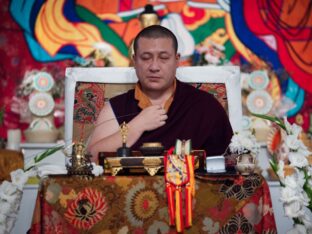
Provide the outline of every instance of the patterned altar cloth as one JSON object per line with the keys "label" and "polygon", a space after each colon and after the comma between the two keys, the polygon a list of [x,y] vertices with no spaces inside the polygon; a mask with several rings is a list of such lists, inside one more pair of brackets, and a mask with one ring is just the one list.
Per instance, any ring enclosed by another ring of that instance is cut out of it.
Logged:
{"label": "patterned altar cloth", "polygon": [[[168,227],[169,220],[164,180],[163,176],[104,176],[88,180],[77,177],[59,176],[52,176],[42,181],[41,187],[35,208],[31,233],[108,233],[176,233],[175,227]],[[206,178],[197,178],[195,183],[196,193],[193,203],[193,226],[184,232],[187,233],[277,233],[269,189],[265,179],[257,174],[246,176],[240,176],[229,178],[218,178],[213,180]]]}

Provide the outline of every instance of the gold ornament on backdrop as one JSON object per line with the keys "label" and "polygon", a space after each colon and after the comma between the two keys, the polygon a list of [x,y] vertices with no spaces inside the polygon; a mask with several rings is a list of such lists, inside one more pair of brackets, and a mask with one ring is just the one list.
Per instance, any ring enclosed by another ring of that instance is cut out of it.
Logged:
{"label": "gold ornament on backdrop", "polygon": [[[147,4],[144,9],[144,11],[139,14],[139,19],[141,26],[142,29],[146,28],[146,27],[154,25],[158,25],[160,24],[160,20],[158,15],[156,11],[154,10],[153,5]],[[129,49],[129,54],[130,60],[131,60],[134,54],[134,47],[133,42],[132,42]],[[129,64],[132,65],[132,64],[133,63]]]}
{"label": "gold ornament on backdrop", "polygon": [[148,4],[145,7],[144,11],[139,15],[139,18],[142,28],[145,28],[149,26],[155,25],[159,25],[160,23],[159,17],[157,13],[154,9],[152,5]]}

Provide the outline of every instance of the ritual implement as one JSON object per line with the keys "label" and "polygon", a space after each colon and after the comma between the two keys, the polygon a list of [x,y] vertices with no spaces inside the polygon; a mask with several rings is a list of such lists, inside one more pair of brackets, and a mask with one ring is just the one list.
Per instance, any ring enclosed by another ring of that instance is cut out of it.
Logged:
{"label": "ritual implement", "polygon": [[[192,226],[192,199],[195,195],[194,164],[194,156],[190,154],[191,150],[191,140],[183,141],[177,139],[175,148],[171,148],[165,156],[164,159],[165,175],[166,187],[166,191],[168,203],[169,219],[169,224],[176,227],[177,232],[183,232],[185,226],[187,228]],[[183,211],[182,192],[186,193],[185,194],[184,206],[185,212],[185,217],[183,217]]]}

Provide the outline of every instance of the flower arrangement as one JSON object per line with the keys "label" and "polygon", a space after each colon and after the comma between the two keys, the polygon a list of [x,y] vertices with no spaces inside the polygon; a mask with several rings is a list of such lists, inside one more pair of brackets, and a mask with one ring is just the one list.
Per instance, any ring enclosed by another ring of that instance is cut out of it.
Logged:
{"label": "flower arrangement", "polygon": [[4,181],[0,186],[0,207],[1,205],[0,214],[0,233],[10,233],[10,232],[14,226],[15,221],[17,217],[19,208],[20,202],[22,198],[23,185],[27,182],[29,176],[31,176],[29,172],[25,172],[20,169],[17,170],[10,173],[12,182]]}
{"label": "flower arrangement", "polygon": [[11,182],[7,181],[3,181],[0,185],[0,233],[10,233],[15,223],[18,214],[20,203],[22,198],[23,188],[26,183],[30,177],[35,176],[38,172],[36,169],[36,165],[41,161],[54,153],[59,150],[63,148],[63,146],[57,146],[47,150],[41,153],[34,157],[33,161],[27,165],[25,170],[19,169],[15,170],[10,173],[11,178]]}
{"label": "flower arrangement", "polygon": [[[11,177],[11,182],[7,181],[3,181],[3,182],[0,186],[0,233],[9,234],[14,226],[18,213],[20,204],[22,199],[23,188],[26,183],[30,177],[37,176],[41,177],[50,174],[55,174],[55,170],[57,172],[67,173],[66,167],[60,167],[58,168],[54,165],[50,165],[42,166],[42,168],[38,165],[42,160],[48,157],[58,151],[63,149],[65,147],[63,145],[59,145],[40,153],[36,156],[29,162],[25,166],[26,170],[18,169],[10,173]],[[92,174],[96,176],[103,174],[103,168],[99,166],[92,162]]]}
{"label": "flower arrangement", "polygon": [[233,136],[229,145],[229,148],[232,153],[242,154],[246,153],[250,153],[254,156],[256,156],[259,151],[260,146],[259,145],[257,142],[256,138],[252,133],[250,130],[245,130],[241,131],[235,132]]}
{"label": "flower arrangement", "polygon": [[[312,232],[311,211],[312,213],[312,166],[309,164],[308,157],[311,153],[303,143],[300,138],[300,134],[302,130],[300,126],[293,124],[292,125],[288,122],[286,116],[282,119],[275,117],[256,114],[252,115],[269,120],[279,126],[286,134],[285,143],[289,150],[287,161],[281,159],[277,160],[273,158],[270,162],[271,167],[277,176],[282,187],[281,190],[281,200],[283,204],[285,213],[286,216],[293,219],[294,223],[294,227],[287,233],[308,233]],[[289,165],[293,170],[293,174],[289,175],[285,175],[284,171],[285,163]]]}

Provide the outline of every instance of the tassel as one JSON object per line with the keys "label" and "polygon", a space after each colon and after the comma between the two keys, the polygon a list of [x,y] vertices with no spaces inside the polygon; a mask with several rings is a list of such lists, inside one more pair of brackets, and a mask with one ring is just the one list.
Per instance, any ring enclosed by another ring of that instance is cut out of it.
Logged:
{"label": "tassel", "polygon": [[175,213],[174,200],[173,193],[174,195],[174,190],[173,186],[168,183],[166,187],[166,191],[168,203],[169,222],[170,227],[175,225]]}
{"label": "tassel", "polygon": [[185,189],[185,227],[187,228],[192,226],[192,190],[190,186],[191,185],[187,185]]}
{"label": "tassel", "polygon": [[186,162],[188,166],[188,168],[189,184],[186,185],[185,192],[185,203],[186,209],[185,226],[188,227],[192,226],[192,199],[195,195],[195,185],[194,166],[194,156],[190,155],[187,155],[186,158]]}
{"label": "tassel", "polygon": [[[170,226],[176,226],[177,233],[183,232],[185,227],[192,227],[192,200],[195,195],[195,187],[194,164],[194,156],[190,155],[184,155],[183,161],[174,162],[179,155],[172,155],[173,151],[172,147],[167,153],[164,158],[164,163],[166,186],[166,191],[168,204],[169,222]],[[185,197],[185,203],[186,204],[182,204],[182,189],[184,189]],[[180,173],[185,172],[186,168],[187,177],[183,177]],[[183,217],[183,205],[185,210],[185,217]]]}
{"label": "tassel", "polygon": [[177,232],[183,232],[184,228],[183,222],[182,207],[182,203],[181,188],[176,188],[175,192],[176,206],[176,212],[175,210],[176,216],[176,228]]}
{"label": "tassel", "polygon": [[189,181],[192,193],[193,198],[195,195],[195,184],[194,167],[194,156],[190,155],[188,155],[187,157],[186,155],[187,161],[189,172]]}

